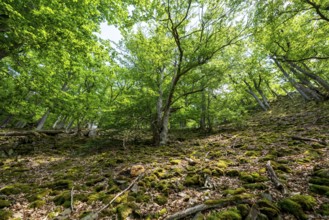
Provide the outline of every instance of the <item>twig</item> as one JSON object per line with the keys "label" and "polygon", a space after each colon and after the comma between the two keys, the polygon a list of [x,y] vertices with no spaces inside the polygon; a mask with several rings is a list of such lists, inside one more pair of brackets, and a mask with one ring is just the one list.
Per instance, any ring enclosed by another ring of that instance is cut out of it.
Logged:
{"label": "twig", "polygon": [[71,194],[71,209],[72,213],[74,210],[74,203],[73,205],[74,201],[73,198],[74,200],[74,193],[73,189],[74,191],[74,187],[72,187]]}
{"label": "twig", "polygon": [[282,192],[282,193],[286,195],[287,194],[288,194],[286,187],[280,182],[271,165],[271,163],[269,160],[266,165],[266,168],[269,176],[275,187],[276,188]]}
{"label": "twig", "polygon": [[293,141],[294,140],[298,140],[307,141],[317,142],[323,145],[327,146],[328,143],[324,140],[321,140],[310,138],[296,136],[292,136]]}
{"label": "twig", "polygon": [[120,196],[124,193],[132,188],[134,184],[138,181],[143,174],[140,175],[134,179],[128,187],[119,193],[106,205],[97,211],[96,214],[97,215],[107,208],[108,207]]}
{"label": "twig", "polygon": [[235,200],[224,201],[217,204],[210,204],[212,205],[204,204],[200,204],[186,209],[182,211],[176,213],[165,218],[165,220],[176,220],[184,218],[195,213],[210,209],[216,208],[227,207],[225,206],[235,205],[243,203],[247,203],[250,201],[246,199],[241,199],[243,200],[239,200],[233,201]]}

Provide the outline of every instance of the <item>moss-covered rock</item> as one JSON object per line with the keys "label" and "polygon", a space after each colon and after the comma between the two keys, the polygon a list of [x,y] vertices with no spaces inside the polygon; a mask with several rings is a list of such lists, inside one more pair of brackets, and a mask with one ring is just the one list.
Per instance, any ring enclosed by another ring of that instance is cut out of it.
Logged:
{"label": "moss-covered rock", "polygon": [[244,184],[243,187],[249,189],[255,189],[264,190],[268,188],[265,184],[261,183],[250,183],[248,184]]}
{"label": "moss-covered rock", "polygon": [[175,165],[177,165],[181,163],[181,160],[177,159],[171,159],[170,162],[170,164]]}
{"label": "moss-covered rock", "polygon": [[205,219],[210,220],[241,220],[242,218],[242,217],[238,209],[236,208],[232,208],[224,211],[218,212],[213,212]]}
{"label": "moss-covered rock", "polygon": [[47,189],[41,189],[39,190],[38,190],[28,197],[27,198],[28,201],[31,202],[38,200],[41,200],[42,199],[50,193],[51,193],[51,190]]}
{"label": "moss-covered rock", "polygon": [[237,188],[235,189],[229,189],[224,191],[224,195],[234,195],[241,194],[245,192],[246,192],[245,188]]}
{"label": "moss-covered rock", "polygon": [[226,175],[231,177],[235,177],[240,175],[240,172],[237,170],[233,169],[231,170],[227,170],[225,173]]}
{"label": "moss-covered rock", "polygon": [[266,181],[267,179],[266,177],[262,176],[258,173],[254,172],[253,173],[241,172],[239,177],[240,177],[241,180],[247,183],[251,183],[260,182]]}
{"label": "moss-covered rock", "polygon": [[303,220],[307,220],[308,218],[307,216],[304,212],[301,205],[300,205],[296,202],[290,199],[284,199],[279,202],[280,211],[281,210],[285,212],[290,213],[296,217],[298,219]]}
{"label": "moss-covered rock", "polygon": [[315,198],[309,195],[295,195],[291,197],[290,198],[290,199],[299,204],[303,209],[304,210],[308,211],[313,210],[313,209],[316,205],[317,204]]}
{"label": "moss-covered rock", "polygon": [[11,206],[11,202],[7,200],[4,200],[0,199],[0,209]]}
{"label": "moss-covered rock", "polygon": [[4,194],[5,195],[10,195],[14,194],[25,193],[29,192],[30,188],[30,186],[29,185],[17,183],[17,184],[8,185],[0,189],[0,193]]}
{"label": "moss-covered rock", "polygon": [[71,180],[66,180],[62,179],[64,180],[59,180],[55,182],[48,184],[47,187],[52,189],[55,190],[67,190],[72,188],[73,186],[73,181]]}
{"label": "moss-covered rock", "polygon": [[167,203],[167,201],[168,201],[166,196],[162,194],[158,195],[155,197],[155,202],[159,205],[163,205]]}
{"label": "moss-covered rock", "polygon": [[105,179],[105,177],[100,177],[96,176],[98,177],[90,177],[91,180],[87,181],[86,184],[88,186],[93,186],[100,182],[104,181]]}
{"label": "moss-covered rock", "polygon": [[36,200],[30,204],[29,207],[30,208],[39,208],[45,205],[46,203],[46,201],[42,200]]}
{"label": "moss-covered rock", "polygon": [[260,212],[268,217],[268,219],[278,219],[280,215],[280,211],[278,207],[273,203],[267,199],[262,199],[257,202],[257,207],[258,205],[259,209]]}
{"label": "moss-covered rock", "polygon": [[328,168],[324,168],[322,169],[316,170],[313,175],[319,177],[325,178],[329,178],[329,170]]}
{"label": "moss-covered rock", "polygon": [[254,195],[246,193],[244,193],[242,194],[234,195],[226,198],[216,199],[206,200],[204,203],[208,205],[213,205],[227,203],[239,203],[244,200],[253,198],[254,196]]}
{"label": "moss-covered rock", "polygon": [[247,204],[240,204],[238,205],[237,206],[238,211],[239,209],[240,215],[241,215],[243,219],[248,215],[250,210],[250,206]]}
{"label": "moss-covered rock", "polygon": [[117,212],[118,216],[117,214],[119,220],[126,220],[130,214],[131,214],[133,210],[126,204],[120,204],[117,208]]}
{"label": "moss-covered rock", "polygon": [[70,191],[64,191],[62,192],[53,199],[53,201],[55,204],[56,205],[61,205],[65,207],[65,208],[69,208],[71,205],[71,196]]}
{"label": "moss-covered rock", "polygon": [[0,210],[0,219],[2,220],[6,220],[10,219],[13,215],[13,212],[10,210]]}
{"label": "moss-covered rock", "polygon": [[220,168],[224,169],[228,167],[228,162],[224,160],[219,160],[216,165],[217,165],[218,168]]}
{"label": "moss-covered rock", "polygon": [[329,178],[314,177],[310,179],[309,182],[310,183],[314,184],[319,185],[329,186]]}
{"label": "moss-covered rock", "polygon": [[203,178],[198,174],[189,174],[185,177],[184,184],[186,186],[202,186],[204,183]]}
{"label": "moss-covered rock", "polygon": [[318,194],[323,195],[329,196],[329,186],[318,185],[314,184],[310,184],[309,188],[310,190],[311,191]]}

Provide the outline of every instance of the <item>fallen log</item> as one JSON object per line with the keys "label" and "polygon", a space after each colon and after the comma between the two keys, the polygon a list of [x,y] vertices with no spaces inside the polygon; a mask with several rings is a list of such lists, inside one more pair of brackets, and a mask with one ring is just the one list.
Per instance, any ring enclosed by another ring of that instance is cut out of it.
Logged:
{"label": "fallen log", "polygon": [[40,134],[51,135],[49,136],[54,136],[58,134],[64,133],[69,134],[74,133],[72,132],[68,132],[64,130],[41,130],[39,131],[13,131],[2,133],[0,133],[0,136],[30,136],[28,135],[39,136]]}
{"label": "fallen log", "polygon": [[323,145],[327,146],[328,144],[325,140],[321,140],[312,138],[302,137],[296,136],[292,136],[293,141],[294,140],[298,140],[307,141],[316,142]]}
{"label": "fallen log", "polygon": [[271,165],[271,163],[269,160],[266,165],[266,169],[268,174],[276,189],[277,189],[283,193],[284,195],[288,194],[288,190],[286,188],[279,180],[274,170]]}
{"label": "fallen log", "polygon": [[235,197],[219,200],[217,203],[215,200],[213,205],[212,202],[213,201],[206,201],[205,203],[194,206],[186,209],[182,211],[176,213],[165,218],[165,220],[176,220],[184,218],[196,213],[207,210],[217,208],[222,208],[228,206],[236,205],[244,203],[252,203],[246,198],[240,198],[237,196],[233,196]]}

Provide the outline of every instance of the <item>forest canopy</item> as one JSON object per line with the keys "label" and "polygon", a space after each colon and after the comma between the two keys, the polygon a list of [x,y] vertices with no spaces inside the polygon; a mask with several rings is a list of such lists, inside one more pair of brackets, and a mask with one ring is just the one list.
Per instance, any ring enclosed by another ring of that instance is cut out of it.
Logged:
{"label": "forest canopy", "polygon": [[[316,0],[266,1],[217,0],[155,1],[72,0],[66,1],[57,0],[51,1],[39,0],[13,1],[5,0],[0,2],[0,126],[4,128],[37,129],[81,129],[85,127],[151,129],[153,133],[153,140],[156,145],[166,145],[169,129],[184,128],[197,128],[210,131],[220,124],[242,120],[250,112],[256,110],[271,111],[270,101],[287,95],[293,99],[297,93],[307,101],[323,101],[328,97],[329,45],[329,2]],[[120,28],[123,38],[118,44],[97,37],[102,21]]]}

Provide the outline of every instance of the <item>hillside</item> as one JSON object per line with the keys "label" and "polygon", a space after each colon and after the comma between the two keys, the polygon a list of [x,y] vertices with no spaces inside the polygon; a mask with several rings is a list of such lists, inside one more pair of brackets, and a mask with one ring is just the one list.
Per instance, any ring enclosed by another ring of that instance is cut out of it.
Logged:
{"label": "hillside", "polygon": [[[97,219],[172,219],[180,217],[188,219],[327,219],[329,215],[329,151],[328,147],[329,125],[329,101],[321,103],[293,101],[285,97],[273,103],[271,111],[255,113],[246,121],[237,124],[228,124],[220,126],[216,131],[208,135],[200,134],[195,131],[174,131],[167,146],[156,147],[149,145],[150,134],[142,132],[123,133],[105,132],[100,136],[92,139],[71,136],[51,137],[44,135],[37,136],[31,141],[22,141],[23,137],[1,137],[0,154],[0,219],[94,219],[95,213],[99,211]],[[279,183],[272,180],[267,166],[268,160],[278,178]],[[122,139],[128,140],[123,148]],[[178,212],[182,215],[171,216]],[[120,192],[120,196],[113,200]]]}

